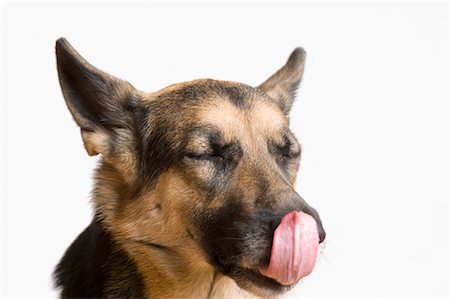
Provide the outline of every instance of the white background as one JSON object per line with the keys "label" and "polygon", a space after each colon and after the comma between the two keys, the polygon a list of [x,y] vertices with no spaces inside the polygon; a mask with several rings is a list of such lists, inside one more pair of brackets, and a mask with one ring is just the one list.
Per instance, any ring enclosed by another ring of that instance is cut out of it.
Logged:
{"label": "white background", "polygon": [[303,146],[302,167],[299,174],[299,193],[320,212],[328,233],[326,246],[314,273],[289,295],[293,297],[448,297],[449,266],[449,88],[448,4],[444,2],[357,3],[353,2],[251,3],[208,4],[146,3],[7,3],[3,13],[2,108],[3,142],[2,179],[2,249],[1,272],[4,297],[56,297],[50,278],[53,268],[72,241],[88,225],[92,213],[89,202],[92,170],[96,161],[85,153],[78,130],[66,108],[58,85],[54,53],[54,41],[63,35],[94,65],[129,81],[139,88],[148,91],[156,90],[171,83],[205,77],[238,81],[256,86],[282,65],[295,46],[303,46],[308,52],[306,70],[298,100],[292,112],[292,126]]}

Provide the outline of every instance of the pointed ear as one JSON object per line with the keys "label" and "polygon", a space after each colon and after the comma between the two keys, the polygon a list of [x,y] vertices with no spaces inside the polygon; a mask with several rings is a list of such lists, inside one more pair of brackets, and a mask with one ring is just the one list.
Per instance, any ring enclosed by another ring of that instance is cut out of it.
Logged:
{"label": "pointed ear", "polygon": [[301,81],[303,75],[306,52],[301,48],[296,48],[290,56],[286,64],[257,88],[260,89],[269,95],[280,107],[287,117],[295,99],[297,89]]}
{"label": "pointed ear", "polygon": [[111,156],[113,148],[117,149],[119,141],[130,142],[122,139],[131,138],[133,127],[133,116],[130,108],[130,103],[137,92],[130,84],[101,71],[90,64],[72,47],[66,39],[61,38],[56,41],[56,55],[59,80],[66,103],[74,119],[80,128],[85,148],[90,155],[102,154],[106,156]]}

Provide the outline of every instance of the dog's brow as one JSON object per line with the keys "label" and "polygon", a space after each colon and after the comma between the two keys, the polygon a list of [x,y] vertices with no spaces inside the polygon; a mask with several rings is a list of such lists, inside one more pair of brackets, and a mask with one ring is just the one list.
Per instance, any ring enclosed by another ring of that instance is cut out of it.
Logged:
{"label": "dog's brow", "polygon": [[272,140],[274,142],[280,146],[287,146],[285,145],[293,146],[293,148],[298,148],[300,151],[300,146],[297,141],[293,133],[287,128],[284,128],[278,132]]}
{"label": "dog's brow", "polygon": [[224,142],[223,135],[219,129],[212,126],[206,127],[195,127],[190,129],[188,134],[186,134],[187,138],[186,139],[185,144],[186,149],[194,150],[201,148],[208,148],[212,145],[223,144]]}
{"label": "dog's brow", "polygon": [[195,127],[191,129],[189,135],[188,133],[189,138],[202,138],[202,137],[212,142],[213,141],[219,141],[222,139],[222,135],[220,130],[219,129],[212,126],[207,126],[209,127]]}

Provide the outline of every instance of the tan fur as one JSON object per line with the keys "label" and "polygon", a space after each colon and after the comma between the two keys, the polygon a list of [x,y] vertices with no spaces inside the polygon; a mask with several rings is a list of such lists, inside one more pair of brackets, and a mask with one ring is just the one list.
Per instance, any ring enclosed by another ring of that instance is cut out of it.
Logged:
{"label": "tan fur", "polygon": [[[98,170],[98,180],[112,184],[100,185],[94,200],[102,219],[106,223],[116,239],[135,261],[143,276],[148,297],[169,297],[206,298],[209,287],[215,274],[214,269],[206,263],[206,257],[199,255],[201,251],[197,244],[188,236],[189,220],[186,211],[207,208],[200,204],[200,194],[193,193],[184,180],[183,175],[176,169],[171,169],[162,175],[153,189],[143,193],[138,197],[123,201],[113,200],[122,196],[113,190],[120,190],[123,178],[108,167]],[[202,109],[196,117],[205,125],[213,125],[221,130],[227,140],[241,140],[246,152],[255,157],[268,156],[267,149],[259,146],[261,138],[278,138],[278,129],[288,126],[284,117],[271,103],[258,102],[247,112],[238,109],[228,101],[211,101],[211,105]],[[223,276],[215,282],[211,298],[231,298],[235,296],[252,299],[256,296],[239,288],[233,280]],[[252,179],[254,159],[246,158],[237,171],[241,183],[247,186],[246,191],[250,194],[257,191]],[[171,248],[173,252],[165,254],[136,241],[155,242]],[[206,146],[205,141],[200,138],[192,141],[191,148],[200,149]],[[206,207],[213,210],[222,205],[219,200]],[[205,178],[208,172],[204,165],[197,168]],[[165,269],[162,271],[147,271],[147,269]],[[100,134],[95,144],[101,145]],[[248,204],[249,211],[253,209],[252,203]]]}
{"label": "tan fur", "polygon": [[[239,142],[242,154],[230,180],[242,187],[242,210],[249,215],[258,210],[258,193],[261,187],[255,176],[265,177],[270,188],[267,192],[280,193],[292,190],[299,161],[293,162],[288,170],[291,180],[287,180],[268,148],[268,141],[283,145],[283,133],[289,126],[286,112],[292,103],[291,87],[299,81],[303,72],[304,50],[296,49],[287,64],[260,86],[260,90],[245,93],[248,87],[236,82],[205,80],[197,80],[171,85],[156,92],[144,93],[137,90],[130,84],[96,69],[85,60],[63,39],[57,45],[58,67],[61,85],[68,107],[80,128],[84,145],[89,155],[101,155],[99,166],[96,171],[93,201],[96,217],[111,235],[114,241],[135,264],[143,280],[145,296],[152,298],[257,298],[255,294],[271,295],[270,291],[248,284],[245,291],[232,279],[221,274],[208,262],[208,258],[200,246],[200,228],[193,223],[193,216],[200,212],[206,215],[212,215],[226,203],[224,193],[206,202],[207,195],[205,189],[193,187],[192,177],[202,182],[214,181],[214,164],[193,159],[188,162],[175,164],[164,170],[151,185],[141,184],[139,173],[140,138],[147,137],[160,128],[152,127],[155,115],[175,120],[172,126],[178,126],[170,137],[175,147],[179,146],[191,126],[212,127],[221,132],[225,143]],[[139,129],[132,105],[146,108],[165,95],[171,95],[190,87],[202,87],[202,105],[189,107],[180,112],[164,101],[161,111],[153,111],[144,117],[148,126],[143,133]],[[184,147],[191,153],[204,153],[211,146],[204,136],[193,136]],[[226,99],[220,88],[210,88],[219,84],[224,89],[239,90],[251,97],[240,103],[233,103],[233,99]],[[238,266],[244,269],[255,268],[255,262],[243,259]],[[86,82],[86,87],[80,85],[77,80],[100,77],[98,81]],[[74,88],[79,88],[75,97],[86,97],[85,102],[72,99]],[[121,286],[111,285],[107,289],[114,295]],[[300,146],[294,139],[292,143],[295,150],[300,150]]]}
{"label": "tan fur", "polygon": [[[252,294],[239,288],[233,280],[216,273],[212,267],[205,262],[205,257],[199,254],[200,250],[193,240],[186,235],[186,227],[189,227],[188,220],[173,215],[183,215],[185,209],[193,209],[192,200],[186,192],[186,187],[180,177],[172,169],[162,176],[154,189],[134,200],[131,204],[118,207],[110,207],[106,212],[102,210],[103,218],[113,232],[116,239],[135,261],[143,277],[146,288],[146,293],[149,298],[257,298]],[[173,251],[167,254],[158,250],[153,250],[149,247],[137,242],[138,240],[147,241],[156,241],[160,244],[170,247]],[[111,213],[112,209],[116,213]],[[112,194],[103,194],[109,196]]]}
{"label": "tan fur", "polygon": [[[233,280],[228,277],[219,274],[216,278],[214,283],[213,288],[210,294],[210,298],[224,299],[233,298],[252,299],[261,298],[254,295],[254,294],[244,290],[237,285]],[[273,297],[265,297],[268,299]]]}
{"label": "tan fur", "polygon": [[224,139],[227,141],[239,140],[248,156],[253,156],[259,159],[263,156],[267,156],[267,150],[265,140],[269,138],[281,142],[281,137],[280,130],[288,127],[287,121],[285,117],[277,107],[272,102],[255,101],[249,110],[243,110],[238,108],[231,103],[222,99],[210,102],[208,106],[203,108],[195,117],[200,120],[201,124],[213,126],[219,129],[224,135]]}
{"label": "tan fur", "polygon": [[[209,289],[215,273],[214,269],[206,263],[206,258],[200,254],[201,250],[195,242],[188,236],[189,222],[185,211],[207,208],[213,210],[221,206],[221,201],[216,201],[205,207],[200,204],[201,194],[194,193],[186,184],[179,170],[171,169],[161,176],[153,189],[141,193],[137,198],[122,199],[121,190],[126,188],[125,182],[132,178],[134,160],[126,158],[126,153],[115,159],[107,154],[104,135],[97,133],[85,133],[83,137],[95,152],[102,152],[106,162],[113,162],[115,167],[103,164],[97,171],[97,180],[103,182],[98,187],[94,201],[97,210],[101,218],[113,234],[115,239],[132,257],[143,276],[148,297],[184,298],[206,298],[211,291],[211,298],[256,298],[253,294],[239,288],[234,281],[229,278],[222,276],[215,281],[212,291]],[[286,120],[280,111],[270,103],[261,102],[255,103],[249,111],[239,110],[228,101],[211,101],[210,106],[204,108],[196,116],[205,125],[213,125],[221,130],[227,140],[241,140],[247,154],[237,172],[241,184],[245,185],[250,199],[257,188],[252,181],[254,157],[269,156],[265,147],[261,147],[261,139],[272,138],[276,140],[280,138],[278,130],[287,126]],[[171,248],[172,251],[169,255],[153,249],[137,241],[154,242]],[[200,138],[192,141],[190,148],[200,150],[206,146],[205,140]],[[196,168],[204,178],[208,176],[207,166],[203,165]],[[279,175],[267,174],[273,180],[279,179]],[[254,208],[253,203],[249,202],[249,212]],[[126,174],[126,168],[132,169]],[[121,160],[122,164],[116,162]]]}

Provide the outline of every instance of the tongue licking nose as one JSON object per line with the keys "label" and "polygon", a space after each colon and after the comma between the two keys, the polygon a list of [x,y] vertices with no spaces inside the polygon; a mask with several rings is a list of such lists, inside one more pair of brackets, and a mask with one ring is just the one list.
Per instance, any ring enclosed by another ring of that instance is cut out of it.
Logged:
{"label": "tongue licking nose", "polygon": [[313,217],[303,212],[294,211],[285,215],[274,233],[270,262],[268,267],[259,269],[260,273],[277,281],[283,285],[291,285],[295,283],[312,272],[316,261],[319,247],[319,236],[316,222]]}

